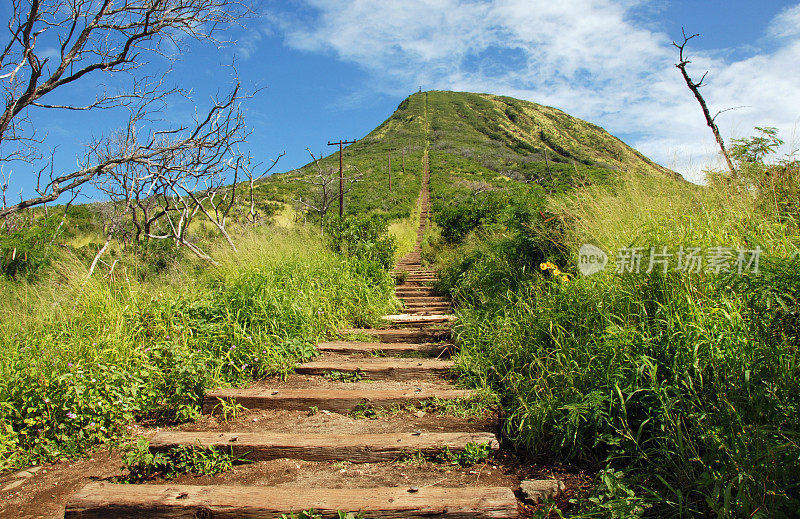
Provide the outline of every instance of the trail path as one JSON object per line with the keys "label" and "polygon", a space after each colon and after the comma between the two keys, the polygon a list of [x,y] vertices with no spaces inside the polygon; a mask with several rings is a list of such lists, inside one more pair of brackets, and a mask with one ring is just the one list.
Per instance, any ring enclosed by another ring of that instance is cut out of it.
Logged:
{"label": "trail path", "polygon": [[[226,423],[213,416],[183,429],[162,431],[151,437],[151,448],[155,450],[184,445],[213,445],[255,461],[221,476],[192,479],[188,477],[164,484],[123,485],[106,482],[92,482],[72,496],[66,508],[65,517],[273,517],[312,509],[329,517],[338,517],[338,511],[362,512],[368,517],[517,518],[518,502],[513,492],[514,478],[504,475],[484,462],[481,466],[488,484],[481,481],[481,474],[469,468],[426,461],[423,456],[462,451],[469,445],[488,445],[494,452],[500,448],[492,419],[459,418],[422,410],[407,410],[407,406],[471,397],[471,391],[456,388],[450,381],[450,304],[430,286],[437,274],[421,266],[421,242],[430,218],[427,153],[423,166],[420,225],[415,248],[397,264],[395,273],[401,281],[395,292],[405,305],[403,314],[386,316],[386,329],[343,330],[343,334],[371,335],[379,342],[341,341],[318,344],[322,357],[297,367],[296,374],[285,381],[263,381],[247,388],[212,391],[205,396],[204,412],[212,416],[222,401],[234,401],[250,410],[242,419]],[[347,414],[355,408],[378,418],[358,420]],[[331,381],[330,373],[354,377],[363,379],[355,382]],[[406,410],[384,413],[379,410],[392,407]]]}

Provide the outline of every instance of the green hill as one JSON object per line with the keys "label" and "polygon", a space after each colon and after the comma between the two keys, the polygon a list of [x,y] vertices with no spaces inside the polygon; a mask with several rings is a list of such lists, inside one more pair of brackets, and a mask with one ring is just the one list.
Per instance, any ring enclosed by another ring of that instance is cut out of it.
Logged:
{"label": "green hill", "polygon": [[[419,174],[424,149],[429,149],[432,172],[446,174],[445,182],[456,182],[456,178],[498,185],[511,179],[541,186],[543,191],[551,192],[579,185],[611,182],[627,174],[679,178],[678,174],[660,166],[596,125],[573,117],[557,109],[508,97],[462,92],[431,91],[416,93],[406,98],[389,118],[345,151],[345,167],[351,174],[358,169],[364,179],[355,186],[346,203],[345,214],[383,213],[389,218],[406,216],[419,189]],[[292,181],[309,178],[317,172],[314,164],[310,163],[296,171],[273,176],[260,187],[264,196],[288,202],[290,197],[314,197],[314,186]],[[319,160],[322,167],[329,170],[338,168],[338,152]],[[390,150],[392,154],[392,192],[388,188],[388,162]],[[288,181],[292,187],[278,185],[275,181]],[[331,211],[338,212],[338,203],[334,202]]]}

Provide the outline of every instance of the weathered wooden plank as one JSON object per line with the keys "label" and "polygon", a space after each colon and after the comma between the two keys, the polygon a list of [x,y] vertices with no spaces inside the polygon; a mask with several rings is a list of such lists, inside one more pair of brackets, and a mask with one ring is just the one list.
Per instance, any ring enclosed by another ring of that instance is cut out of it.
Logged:
{"label": "weathered wooden plank", "polygon": [[373,358],[350,358],[333,360],[320,359],[298,365],[295,369],[295,373],[309,375],[323,375],[332,371],[336,371],[348,373],[361,372],[366,378],[375,379],[388,379],[405,380],[423,378],[442,377],[448,375],[453,365],[451,361],[432,359]]}
{"label": "weathered wooden plank", "polygon": [[228,401],[232,400],[248,409],[268,409],[307,410],[313,406],[330,411],[346,412],[361,404],[377,407],[388,407],[396,405],[415,405],[435,398],[445,400],[470,397],[473,393],[467,390],[443,389],[420,389],[382,390],[366,389],[362,388],[352,389],[266,389],[262,388],[240,389],[224,389],[207,392],[203,404],[203,412],[209,414],[214,412],[221,400]]}
{"label": "weathered wooden plank", "polygon": [[416,329],[351,329],[340,331],[344,334],[357,333],[376,337],[380,342],[384,343],[417,342],[415,343],[438,342],[449,339],[451,335],[450,329],[426,329],[422,330]]}
{"label": "weathered wooden plank", "polygon": [[451,308],[449,304],[445,303],[406,303],[404,307],[405,313],[410,313],[406,310],[426,310],[428,311],[439,310],[438,314],[447,314],[451,312],[447,311]]}
{"label": "weathered wooden plank", "polygon": [[443,452],[447,448],[453,451],[463,450],[467,444],[487,444],[494,450],[499,449],[499,442],[494,434],[487,432],[440,432],[361,434],[310,434],[259,432],[186,432],[164,431],[155,435],[150,441],[151,450],[160,451],[182,446],[214,447],[251,461],[286,458],[314,461],[349,461],[355,463],[370,463],[395,460],[405,453],[421,452],[427,455],[433,455]]}
{"label": "weathered wooden plank", "polygon": [[424,487],[413,489],[401,487],[393,488],[345,489],[235,486],[153,485],[129,485],[95,482],[87,485],[75,494],[68,503],[65,512],[65,519],[92,519],[113,517],[122,519],[143,518],[156,518],[273,519],[285,514],[313,509],[326,518],[338,518],[338,511],[362,511],[367,518],[405,518],[420,519],[433,517],[450,519],[517,518],[517,501],[511,489],[473,486],[456,488]]}
{"label": "weathered wooden plank", "polygon": [[398,355],[416,353],[437,357],[443,354],[447,354],[453,350],[453,343],[387,343],[365,342],[341,341],[319,343],[317,346],[319,350],[325,352],[348,354],[357,354],[380,353],[387,355]]}
{"label": "weathered wooden plank", "polygon": [[450,303],[446,298],[439,296],[407,296],[402,298],[404,302],[409,303],[429,303],[433,304],[440,303]]}
{"label": "weathered wooden plank", "polygon": [[456,319],[455,315],[449,314],[443,314],[427,316],[423,317],[406,314],[395,314],[393,315],[387,315],[382,317],[382,319],[393,322],[448,322]]}

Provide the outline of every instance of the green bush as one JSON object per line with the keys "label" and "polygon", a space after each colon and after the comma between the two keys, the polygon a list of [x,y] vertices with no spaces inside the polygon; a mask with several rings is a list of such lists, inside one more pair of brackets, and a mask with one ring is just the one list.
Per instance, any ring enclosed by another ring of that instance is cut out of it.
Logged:
{"label": "green bush", "polygon": [[[457,305],[456,339],[460,348],[456,361],[466,383],[495,391],[504,410],[504,433],[527,453],[550,453],[559,459],[597,467],[597,486],[590,499],[577,503],[580,513],[590,517],[791,516],[800,508],[796,482],[800,476],[800,358],[798,332],[800,265],[796,227],[773,205],[764,204],[759,192],[730,183],[702,189],[664,181],[656,192],[651,181],[634,179],[617,189],[593,188],[574,193],[569,204],[553,198],[547,202],[561,213],[551,220],[538,213],[535,186],[529,198],[510,196],[502,209],[480,222],[438,255],[442,270],[440,287],[450,293]],[[762,246],[764,250],[759,274],[734,275],[690,274],[675,272],[621,276],[609,271],[589,277],[576,276],[574,254],[579,244],[589,241],[607,248],[644,244]],[[472,200],[451,196],[455,186],[440,183],[434,196],[465,204],[464,213],[470,215]],[[537,261],[550,261],[569,274],[567,282],[542,273]],[[433,206],[456,215],[461,209]]]}
{"label": "green bush", "polygon": [[393,265],[396,246],[394,237],[387,233],[388,225],[384,219],[376,216],[368,217],[359,217],[351,216],[343,219],[333,220],[327,224],[328,240],[332,249],[349,257],[356,258],[360,260],[373,263],[384,269],[388,269]]}
{"label": "green bush", "polygon": [[62,231],[62,222],[60,217],[53,216],[33,222],[30,226],[24,226],[8,235],[0,235],[0,274],[13,279],[34,278],[40,270],[50,265],[57,256],[58,252],[58,239]]}

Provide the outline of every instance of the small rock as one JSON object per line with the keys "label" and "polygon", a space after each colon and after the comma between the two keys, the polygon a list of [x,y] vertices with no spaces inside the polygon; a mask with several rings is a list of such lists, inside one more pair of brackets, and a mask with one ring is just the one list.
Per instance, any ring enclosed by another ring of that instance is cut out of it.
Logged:
{"label": "small rock", "polygon": [[12,490],[22,485],[25,481],[25,479],[19,479],[15,481],[14,481],[2,488],[3,491],[7,491]]}
{"label": "small rock", "polygon": [[410,487],[407,491],[410,493],[415,493],[419,491],[419,488],[417,487]]}
{"label": "small rock", "polygon": [[421,410],[416,412],[415,411],[414,415],[419,418],[423,418],[426,414],[426,412]]}
{"label": "small rock", "polygon": [[42,465],[38,466],[32,466],[26,469],[24,469],[15,473],[11,476],[11,479],[24,478],[29,478],[42,469]]}
{"label": "small rock", "polygon": [[544,500],[556,498],[565,488],[564,483],[559,480],[554,479],[550,480],[526,480],[521,482],[520,487],[524,499],[534,504],[538,504]]}

